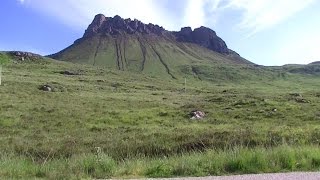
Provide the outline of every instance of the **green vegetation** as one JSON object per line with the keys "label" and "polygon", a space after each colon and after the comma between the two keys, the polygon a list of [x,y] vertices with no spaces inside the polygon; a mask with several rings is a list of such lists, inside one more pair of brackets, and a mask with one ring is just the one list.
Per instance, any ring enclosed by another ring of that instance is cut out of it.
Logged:
{"label": "green vegetation", "polygon": [[2,66],[6,64],[10,61],[10,59],[5,53],[1,53],[0,51],[0,87],[2,84]]}
{"label": "green vegetation", "polygon": [[0,64],[4,65],[5,64],[9,63],[10,61],[10,57],[5,53],[0,52]]}
{"label": "green vegetation", "polygon": [[[120,177],[153,177],[194,176],[304,170],[319,170],[320,116],[320,78],[313,74],[295,74],[282,68],[268,68],[248,66],[233,66],[221,63],[215,66],[192,69],[199,71],[198,76],[187,76],[187,93],[184,93],[184,78],[172,79],[125,71],[120,71],[87,65],[75,64],[46,59],[35,61],[18,61],[5,65],[4,72],[6,76],[0,89],[0,148],[1,154],[0,177],[5,178],[74,178],[86,177],[97,178]],[[191,120],[187,113],[196,109],[207,112],[204,120]],[[39,89],[42,85],[51,85],[53,92],[46,92]],[[61,71],[79,72],[79,75],[62,75]],[[184,70],[188,71],[189,67],[184,66]]]}
{"label": "green vegetation", "polygon": [[40,178],[61,179],[84,178],[106,178],[117,177],[126,178],[149,177],[174,177],[197,176],[219,175],[245,173],[249,174],[254,173],[280,172],[297,171],[320,171],[320,147],[312,146],[299,147],[281,146],[269,149],[259,147],[251,149],[242,147],[222,150],[211,150],[200,153],[186,153],[182,155],[176,155],[168,157],[156,158],[141,157],[132,159],[126,159],[122,161],[117,161],[105,154],[97,152],[93,153],[76,155],[69,158],[52,158],[49,156],[42,161],[36,161],[30,157],[1,153],[0,158],[1,162],[0,167],[0,176],[11,178]]}
{"label": "green vegetation", "polygon": [[[54,59],[91,65],[133,72],[140,72],[153,77],[159,77],[168,79],[175,78],[182,78],[186,76],[192,78],[206,79],[209,75],[221,75],[215,78],[220,80],[220,76],[231,76],[225,73],[233,72],[232,76],[241,74],[232,66],[236,66],[246,68],[249,62],[239,57],[228,57],[205,48],[189,43],[182,43],[151,35],[129,35],[122,34],[117,36],[103,35],[98,35],[88,38],[79,39],[75,43],[64,50],[52,56]],[[246,78],[252,77],[250,71],[256,71],[250,68],[248,69],[250,76],[246,73],[242,75]],[[225,71],[230,68],[234,69],[231,71]]]}

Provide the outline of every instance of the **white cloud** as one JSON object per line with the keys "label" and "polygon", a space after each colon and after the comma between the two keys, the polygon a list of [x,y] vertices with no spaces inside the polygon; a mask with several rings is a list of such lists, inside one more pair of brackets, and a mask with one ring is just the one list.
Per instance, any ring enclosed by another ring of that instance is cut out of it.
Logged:
{"label": "white cloud", "polygon": [[124,18],[136,18],[146,23],[150,22],[161,25],[170,30],[177,30],[182,26],[190,26],[194,28],[204,25],[215,25],[215,22],[220,21],[219,17],[226,12],[235,10],[240,13],[240,22],[235,26],[249,36],[258,32],[275,26],[286,20],[301,10],[312,4],[315,0],[227,0],[186,0],[185,3],[179,2],[171,2],[180,4],[177,5],[184,7],[183,17],[173,17],[169,12],[173,9],[163,7],[163,1],[153,0],[137,0],[133,1],[127,0],[59,0],[52,1],[36,0],[17,0],[20,2],[48,15],[58,19],[64,23],[77,29],[82,28],[86,28],[96,14],[102,13],[108,16],[120,15]]}
{"label": "white cloud", "polygon": [[247,31],[251,35],[268,28],[270,28],[281,23],[305,8],[312,4],[315,0],[280,0],[282,1],[276,0],[254,0],[256,1],[248,0],[231,0],[226,6],[225,8],[235,8],[243,10],[243,16],[242,21],[237,25],[242,29]]}
{"label": "white cloud", "polygon": [[241,12],[241,20],[236,27],[245,32],[249,36],[266,29],[271,28],[281,23],[310,5],[317,0],[314,0],[250,0],[188,0],[187,6],[185,12],[185,22],[190,22],[192,26],[198,26],[203,23],[209,22],[214,25],[220,15],[230,10],[236,10]]}
{"label": "white cloud", "polygon": [[19,3],[24,4],[25,0],[17,0]]}
{"label": "white cloud", "polygon": [[183,21],[183,26],[189,26],[193,28],[195,28],[204,25],[205,19],[206,19],[204,9],[204,0],[189,0],[185,9]]}
{"label": "white cloud", "polygon": [[182,21],[183,26],[189,26],[193,28],[195,28],[206,25],[209,20],[210,24],[214,24],[216,22],[218,15],[218,10],[219,12],[218,6],[221,0],[189,0],[186,2],[186,6],[184,12],[183,23]]}
{"label": "white cloud", "polygon": [[105,14],[107,16],[112,16],[119,15],[124,18],[135,18],[140,20],[146,23],[156,23],[170,29],[174,29],[177,28],[177,24],[175,24],[172,17],[169,17],[163,9],[157,5],[156,0],[137,0],[133,1],[127,0],[73,0],[57,0],[53,1],[35,0],[28,0],[28,6],[42,12],[43,13],[59,20],[66,24],[71,26],[77,29],[81,28],[83,29],[87,27],[92,20],[95,15],[99,13]]}

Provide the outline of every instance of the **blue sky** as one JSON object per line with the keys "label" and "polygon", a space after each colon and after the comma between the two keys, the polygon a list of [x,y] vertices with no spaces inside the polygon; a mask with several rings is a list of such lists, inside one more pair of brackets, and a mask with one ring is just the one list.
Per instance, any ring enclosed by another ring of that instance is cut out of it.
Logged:
{"label": "blue sky", "polygon": [[314,61],[320,61],[320,0],[174,0],[137,0],[133,1],[129,0],[2,0],[0,15],[1,22],[0,35],[0,50],[20,50],[29,51],[45,55],[57,52],[70,45],[77,39],[81,37],[93,18],[95,14],[102,13],[108,16],[119,15],[124,18],[135,18],[147,23],[158,24],[169,30],[180,30],[181,27],[188,26],[195,28],[203,25],[215,30],[220,37],[225,40],[229,48],[234,50],[252,62],[263,65],[278,65],[298,63],[305,64]]}

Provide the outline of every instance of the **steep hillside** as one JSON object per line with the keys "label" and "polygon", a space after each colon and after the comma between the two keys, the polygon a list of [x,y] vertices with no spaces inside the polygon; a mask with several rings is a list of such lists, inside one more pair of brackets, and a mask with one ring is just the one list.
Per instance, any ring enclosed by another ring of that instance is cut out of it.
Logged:
{"label": "steep hillside", "polygon": [[94,65],[95,66],[109,67],[123,71],[140,72],[153,76],[157,76],[171,78],[175,79],[191,75],[197,76],[197,71],[193,70],[203,66],[210,67],[217,67],[237,64],[240,67],[252,65],[252,63],[242,58],[235,52],[229,49],[224,41],[216,35],[214,31],[205,27],[198,28],[193,31],[189,28],[183,28],[178,32],[170,32],[157,25],[149,24],[145,24],[137,20],[123,19],[119,16],[111,18],[100,14],[95,16],[94,21],[90,24],[83,37],[77,40],[69,47],[56,54],[50,55],[51,58],[67,61]]}

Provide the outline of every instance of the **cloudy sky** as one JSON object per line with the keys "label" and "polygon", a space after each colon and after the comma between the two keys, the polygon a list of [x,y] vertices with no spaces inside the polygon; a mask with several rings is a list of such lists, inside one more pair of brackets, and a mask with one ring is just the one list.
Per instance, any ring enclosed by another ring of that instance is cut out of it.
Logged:
{"label": "cloudy sky", "polygon": [[228,46],[252,62],[263,65],[279,65],[295,63],[309,63],[313,61],[320,61],[320,0],[173,0],[78,0],[2,0],[0,15],[1,22],[0,35],[0,50],[19,50],[30,51],[44,55],[54,53],[72,44],[74,40],[80,38],[95,15],[101,13],[110,16],[119,15],[124,18],[135,18],[147,23],[158,24],[169,30],[180,30],[181,27],[188,26],[195,28],[203,25],[212,28],[221,38],[225,40]]}

